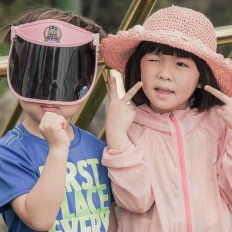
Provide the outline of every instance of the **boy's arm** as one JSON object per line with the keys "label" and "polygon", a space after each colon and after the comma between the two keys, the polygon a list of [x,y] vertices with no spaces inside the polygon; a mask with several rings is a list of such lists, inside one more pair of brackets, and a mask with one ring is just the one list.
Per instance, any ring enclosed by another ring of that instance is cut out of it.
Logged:
{"label": "boy's arm", "polygon": [[21,195],[12,201],[11,204],[15,212],[26,225],[36,231],[48,231],[54,223],[62,202],[65,190],[66,176],[66,166],[69,149],[70,141],[67,135],[66,129],[67,123],[63,117],[52,113],[45,113],[40,125],[41,132],[49,144],[50,150],[42,173],[36,184],[28,194]]}

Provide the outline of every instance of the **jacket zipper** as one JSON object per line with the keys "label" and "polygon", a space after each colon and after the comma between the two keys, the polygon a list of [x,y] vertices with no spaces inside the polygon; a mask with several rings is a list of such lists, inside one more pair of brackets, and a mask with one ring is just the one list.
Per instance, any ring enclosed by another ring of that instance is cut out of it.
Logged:
{"label": "jacket zipper", "polygon": [[177,122],[174,117],[173,113],[171,112],[169,116],[171,120],[172,121],[176,132],[177,140],[178,153],[180,169],[181,174],[182,188],[183,193],[184,197],[184,202],[186,217],[186,232],[192,232],[192,226],[191,215],[189,198],[187,182],[185,164],[183,147],[182,138],[179,126]]}

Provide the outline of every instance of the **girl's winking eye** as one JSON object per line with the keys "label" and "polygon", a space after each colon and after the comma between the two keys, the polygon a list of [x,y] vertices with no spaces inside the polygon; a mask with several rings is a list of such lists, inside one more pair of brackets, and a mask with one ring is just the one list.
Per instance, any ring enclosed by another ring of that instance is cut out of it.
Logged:
{"label": "girl's winking eye", "polygon": [[147,59],[147,60],[153,62],[157,62],[161,61],[161,59],[160,55],[152,53],[148,53],[147,55],[146,53]]}

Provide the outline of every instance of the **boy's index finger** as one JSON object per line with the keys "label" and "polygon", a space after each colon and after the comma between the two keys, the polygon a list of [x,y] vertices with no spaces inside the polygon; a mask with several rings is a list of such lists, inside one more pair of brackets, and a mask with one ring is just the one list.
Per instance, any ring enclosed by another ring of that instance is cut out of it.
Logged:
{"label": "boy's index finger", "polygon": [[230,97],[229,97],[220,91],[208,85],[207,84],[204,88],[204,89],[213,95],[220,100],[226,104],[229,103],[230,99],[231,101]]}
{"label": "boy's index finger", "polygon": [[138,91],[142,86],[144,84],[140,81],[141,82],[138,82],[126,93],[122,99],[125,103],[128,103]]}

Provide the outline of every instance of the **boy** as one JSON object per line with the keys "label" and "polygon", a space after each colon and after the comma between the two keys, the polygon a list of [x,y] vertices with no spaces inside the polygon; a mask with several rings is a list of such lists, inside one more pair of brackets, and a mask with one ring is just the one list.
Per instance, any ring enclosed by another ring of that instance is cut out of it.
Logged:
{"label": "boy", "polygon": [[71,124],[70,121],[75,112],[80,108],[80,104],[90,93],[95,80],[97,65],[97,51],[100,38],[106,37],[102,28],[90,20],[71,12],[52,8],[39,8],[30,11],[13,23],[11,30],[6,36],[5,41],[9,40],[11,33],[11,48],[8,67],[8,81],[10,89],[20,101],[21,106],[26,114],[25,120],[0,139],[0,210],[7,225],[9,232],[50,231],[109,231],[116,231],[117,224],[112,203],[112,198],[109,179],[107,175],[107,169],[101,165],[101,156],[105,143],[92,135]]}

